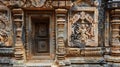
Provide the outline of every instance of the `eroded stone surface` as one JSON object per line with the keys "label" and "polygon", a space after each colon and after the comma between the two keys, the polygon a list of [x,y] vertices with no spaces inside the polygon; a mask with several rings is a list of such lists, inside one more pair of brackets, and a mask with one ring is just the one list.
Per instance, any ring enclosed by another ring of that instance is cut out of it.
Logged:
{"label": "eroded stone surface", "polygon": [[116,2],[111,1],[95,0],[58,0],[60,1],[54,0],[1,0],[0,3],[0,67],[32,67],[36,66],[41,67],[91,67],[120,67],[120,14],[119,3],[120,1],[114,1]]}

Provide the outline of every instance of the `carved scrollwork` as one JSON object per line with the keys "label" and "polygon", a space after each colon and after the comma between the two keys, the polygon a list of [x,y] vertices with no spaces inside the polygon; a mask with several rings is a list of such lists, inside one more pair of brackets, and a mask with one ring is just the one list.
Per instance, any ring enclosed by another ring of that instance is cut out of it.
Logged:
{"label": "carved scrollwork", "polygon": [[72,25],[71,23],[72,27],[71,42],[71,46],[82,47],[86,47],[84,46],[90,42],[94,42],[94,35],[95,37],[94,32],[94,28],[95,28],[93,19],[91,15],[84,12],[79,13],[81,14],[75,14],[73,18],[71,19]]}
{"label": "carved scrollwork", "polygon": [[9,26],[5,26],[8,24],[8,20],[4,13],[0,13],[0,45],[5,46],[2,44],[7,44],[8,38],[9,29],[7,27]]}

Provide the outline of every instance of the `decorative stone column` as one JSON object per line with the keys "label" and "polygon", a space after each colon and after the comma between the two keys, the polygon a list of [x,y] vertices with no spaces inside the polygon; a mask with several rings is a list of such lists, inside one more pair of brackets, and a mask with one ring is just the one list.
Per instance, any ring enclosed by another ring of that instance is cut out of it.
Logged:
{"label": "decorative stone column", "polygon": [[25,51],[22,39],[23,23],[24,25],[23,20],[23,12],[21,8],[16,8],[12,9],[13,20],[14,28],[15,42],[15,51],[14,56],[15,54],[15,60],[14,65],[15,67],[18,66],[25,66],[23,64],[25,60]]}
{"label": "decorative stone column", "polygon": [[[66,23],[67,19],[66,21],[67,17],[66,19],[67,15],[67,10],[65,9],[57,9],[55,10],[56,14],[56,56],[57,60],[64,60],[65,58],[65,53],[66,53],[65,48],[66,34],[66,30],[67,32],[66,27]],[[61,65],[61,64],[60,63],[60,65]],[[62,63],[62,65],[63,65],[63,64]]]}
{"label": "decorative stone column", "polygon": [[110,10],[110,14],[109,12],[110,16],[106,16],[110,19],[109,22],[110,26],[109,27],[109,31],[110,29],[109,34],[110,32],[109,37],[110,38],[109,41],[110,41],[109,45],[110,49],[109,54],[106,58],[106,61],[108,61],[108,63],[111,63],[107,65],[113,64],[112,65],[115,67],[117,66],[115,65],[120,66],[119,62],[120,64],[120,13],[119,15],[120,10],[118,9],[113,9],[115,10]]}

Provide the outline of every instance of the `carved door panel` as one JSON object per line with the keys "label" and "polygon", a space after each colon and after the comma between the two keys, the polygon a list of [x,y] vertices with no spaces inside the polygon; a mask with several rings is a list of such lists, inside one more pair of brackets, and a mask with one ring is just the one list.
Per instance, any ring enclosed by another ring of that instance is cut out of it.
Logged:
{"label": "carved door panel", "polygon": [[35,23],[35,31],[34,35],[35,33],[34,38],[34,51],[35,55],[37,55],[41,53],[49,53],[49,24],[47,23]]}

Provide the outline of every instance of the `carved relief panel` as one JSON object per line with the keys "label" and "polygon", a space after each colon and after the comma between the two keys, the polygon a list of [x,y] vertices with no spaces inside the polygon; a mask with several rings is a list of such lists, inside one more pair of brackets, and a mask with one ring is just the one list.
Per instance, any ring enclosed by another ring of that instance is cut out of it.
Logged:
{"label": "carved relief panel", "polygon": [[11,37],[12,39],[11,34],[13,32],[9,32],[12,30],[10,25],[9,16],[7,15],[9,15],[7,7],[6,7],[2,5],[0,5],[2,8],[6,8],[4,9],[0,9],[0,46],[11,46],[12,42],[12,41]]}
{"label": "carved relief panel", "polygon": [[[67,58],[71,57],[75,56],[73,57],[78,57],[77,59],[73,58],[74,61],[70,60],[72,64],[73,63],[76,61],[76,63],[99,63],[99,61],[102,61],[103,64],[104,60],[102,56],[103,54],[102,47],[99,47],[98,42],[98,37],[99,39],[98,34],[98,10],[97,6],[98,2],[94,1],[88,0],[77,0],[77,1],[73,3],[73,5],[71,9],[70,18],[68,24],[68,48],[66,49],[67,53]],[[80,61],[78,62],[78,59]],[[95,2],[95,4],[93,3]]]}
{"label": "carved relief panel", "polygon": [[49,0],[11,0],[10,2],[13,7],[21,7],[25,8],[27,7],[31,7],[38,8],[36,7],[45,8],[47,7],[48,8],[52,8],[53,4],[52,6],[53,1]]}
{"label": "carved relief panel", "polygon": [[78,47],[82,48],[86,46],[98,46],[98,12],[96,8],[94,7],[80,7],[83,5],[75,7],[77,9],[73,9],[72,14],[72,18],[71,16],[68,26],[69,24],[68,29],[68,37],[69,41],[68,42],[70,47]]}

